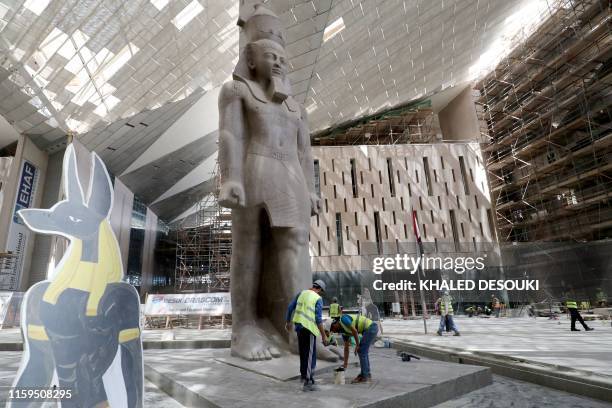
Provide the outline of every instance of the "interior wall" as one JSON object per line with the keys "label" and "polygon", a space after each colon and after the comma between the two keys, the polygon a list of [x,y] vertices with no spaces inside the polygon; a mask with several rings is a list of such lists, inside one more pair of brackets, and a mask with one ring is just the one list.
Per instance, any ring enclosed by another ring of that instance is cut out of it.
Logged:
{"label": "interior wall", "polygon": [[131,224],[132,210],[134,199],[134,194],[117,178],[115,178],[114,185],[114,195],[113,208],[110,217],[111,226],[117,238],[119,245],[123,266],[123,270],[127,272],[127,262],[129,251]]}
{"label": "interior wall", "polygon": [[480,128],[476,108],[472,94],[473,91],[469,86],[458,95],[443,109],[439,112],[438,117],[444,140],[449,141],[480,141]]}
{"label": "interior wall", "polygon": [[147,210],[145,225],[145,235],[144,246],[142,255],[141,288],[140,287],[141,296],[144,296],[150,289],[152,285],[152,278],[154,274],[155,263],[154,262],[154,253],[156,241],[158,218],[156,214],[148,208]]}

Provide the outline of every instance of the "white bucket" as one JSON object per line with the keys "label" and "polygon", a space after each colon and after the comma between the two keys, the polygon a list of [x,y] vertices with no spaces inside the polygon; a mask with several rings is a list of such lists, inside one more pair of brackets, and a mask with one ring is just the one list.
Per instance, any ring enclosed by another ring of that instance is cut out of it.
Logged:
{"label": "white bucket", "polygon": [[338,369],[334,371],[334,384],[338,385],[342,385],[345,384],[345,372],[342,368],[342,370],[338,370]]}

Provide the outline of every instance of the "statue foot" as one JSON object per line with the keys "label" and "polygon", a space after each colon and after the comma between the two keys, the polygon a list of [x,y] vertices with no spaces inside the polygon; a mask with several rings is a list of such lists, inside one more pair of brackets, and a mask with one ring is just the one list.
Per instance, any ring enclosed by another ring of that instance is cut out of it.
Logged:
{"label": "statue foot", "polygon": [[273,343],[270,337],[262,330],[254,324],[248,324],[240,328],[234,329],[232,334],[231,355],[237,357],[252,361],[269,360],[273,358],[281,356],[281,352]]}
{"label": "statue foot", "polygon": [[338,349],[334,349],[327,347],[324,346],[320,338],[317,338],[317,358],[321,360],[332,362],[336,362],[339,358],[339,354],[333,353]]}

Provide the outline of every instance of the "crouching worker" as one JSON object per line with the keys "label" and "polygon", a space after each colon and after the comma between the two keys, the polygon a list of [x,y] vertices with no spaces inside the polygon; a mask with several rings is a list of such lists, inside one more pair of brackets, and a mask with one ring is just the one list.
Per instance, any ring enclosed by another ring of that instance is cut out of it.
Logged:
{"label": "crouching worker", "polygon": [[361,315],[347,315],[342,315],[340,319],[334,320],[330,328],[330,332],[341,333],[344,341],[344,369],[348,367],[349,350],[351,336],[355,341],[355,353],[359,356],[361,372],[351,383],[361,383],[371,381],[371,377],[369,357],[369,350],[370,346],[376,339],[378,332],[378,327],[377,323]]}

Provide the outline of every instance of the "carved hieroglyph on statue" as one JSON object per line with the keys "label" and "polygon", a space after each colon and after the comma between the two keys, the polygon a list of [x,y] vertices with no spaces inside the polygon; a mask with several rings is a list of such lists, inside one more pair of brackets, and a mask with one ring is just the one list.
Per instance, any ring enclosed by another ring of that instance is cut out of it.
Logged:
{"label": "carved hieroglyph on statue", "polygon": [[[276,15],[258,3],[239,20],[238,25],[242,26],[247,42],[236,66],[232,80],[224,85],[219,96],[220,126],[219,158],[221,175],[220,205],[232,208],[232,249],[231,272],[232,326],[232,355],[251,360],[262,360],[280,356],[282,349],[297,352],[295,334],[287,334],[284,330],[286,308],[292,298],[312,284],[308,244],[310,217],[320,210],[320,201],[314,187],[314,170],[306,112],[292,97],[287,76],[287,63],[280,21]],[[335,356],[322,347],[318,347],[320,357],[334,360]]]}
{"label": "carved hieroglyph on statue", "polygon": [[[91,156],[91,174],[88,194],[84,195],[78,174],[74,145],[69,145],[64,156],[63,169],[63,185],[66,198],[47,210],[41,209],[20,210],[18,214],[29,228],[40,233],[64,236],[71,242],[49,280],[37,283],[28,290],[22,303],[21,322],[24,350],[21,365],[13,386],[19,388],[47,389],[57,386],[58,396],[65,395],[61,402],[61,407],[143,407],[143,367],[139,315],[140,303],[138,293],[132,285],[122,282],[123,272],[118,243],[108,220],[113,201],[113,191],[111,181],[103,162],[94,152]],[[11,400],[8,407],[31,406],[27,403]]]}

